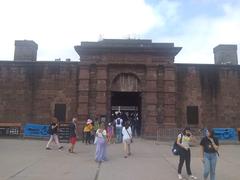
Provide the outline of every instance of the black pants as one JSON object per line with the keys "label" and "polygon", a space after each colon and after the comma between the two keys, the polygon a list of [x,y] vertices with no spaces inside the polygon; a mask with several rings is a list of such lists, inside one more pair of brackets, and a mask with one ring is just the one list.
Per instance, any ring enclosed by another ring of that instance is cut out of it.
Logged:
{"label": "black pants", "polygon": [[85,142],[86,144],[90,144],[91,142],[91,132],[85,132]]}
{"label": "black pants", "polygon": [[185,162],[187,173],[188,175],[192,175],[190,165],[191,158],[191,154],[190,149],[186,150],[182,148],[181,147],[180,154],[180,158],[178,168],[178,174],[181,174],[182,168],[185,160]]}

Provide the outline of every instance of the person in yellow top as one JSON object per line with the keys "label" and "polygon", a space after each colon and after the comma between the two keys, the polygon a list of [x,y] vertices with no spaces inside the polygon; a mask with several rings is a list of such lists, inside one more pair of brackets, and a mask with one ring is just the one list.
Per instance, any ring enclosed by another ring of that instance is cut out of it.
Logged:
{"label": "person in yellow top", "polygon": [[197,177],[192,175],[190,164],[191,160],[190,143],[192,141],[196,141],[195,137],[192,134],[189,127],[186,127],[182,132],[182,133],[178,135],[177,142],[180,148],[180,156],[178,168],[178,178],[180,179],[184,179],[181,174],[182,168],[185,161],[187,173],[189,177],[188,179],[197,179]]}
{"label": "person in yellow top", "polygon": [[84,125],[84,130],[85,144],[90,144],[91,140],[91,132],[93,128],[92,121],[91,119],[88,119],[85,126]]}

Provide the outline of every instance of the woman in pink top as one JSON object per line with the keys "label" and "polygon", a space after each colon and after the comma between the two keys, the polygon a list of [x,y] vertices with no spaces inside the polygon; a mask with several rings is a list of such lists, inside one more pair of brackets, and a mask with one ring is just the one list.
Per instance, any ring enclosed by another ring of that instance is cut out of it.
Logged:
{"label": "woman in pink top", "polygon": [[109,123],[107,129],[107,140],[108,144],[112,143],[112,139],[114,134],[114,129],[111,123]]}

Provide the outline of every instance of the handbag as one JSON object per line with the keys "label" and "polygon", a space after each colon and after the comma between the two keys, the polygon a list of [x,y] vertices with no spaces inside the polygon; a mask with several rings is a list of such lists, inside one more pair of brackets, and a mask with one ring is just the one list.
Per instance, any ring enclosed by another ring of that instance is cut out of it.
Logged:
{"label": "handbag", "polygon": [[[177,156],[178,155],[180,155],[180,149],[181,147],[177,144],[177,140],[176,140],[173,145],[172,149],[172,153]],[[182,138],[183,136],[181,133],[180,144],[182,142]]]}

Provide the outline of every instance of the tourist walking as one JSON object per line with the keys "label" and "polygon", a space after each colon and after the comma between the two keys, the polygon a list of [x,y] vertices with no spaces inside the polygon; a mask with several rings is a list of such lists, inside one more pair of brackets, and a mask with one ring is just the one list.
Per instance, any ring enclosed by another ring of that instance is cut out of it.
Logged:
{"label": "tourist walking", "polygon": [[204,172],[203,174],[204,180],[208,180],[207,179],[210,173],[210,180],[215,180],[216,178],[215,171],[217,162],[217,158],[219,146],[219,142],[217,138],[215,136],[214,138],[214,133],[212,129],[206,129],[206,136],[202,138],[201,142],[200,143],[202,151],[202,160],[204,167]]}
{"label": "tourist walking", "polygon": [[183,179],[182,175],[181,174],[182,169],[184,162],[185,160],[185,162],[187,173],[190,179],[196,179],[198,178],[192,175],[190,163],[191,163],[191,158],[190,143],[194,138],[189,128],[188,127],[184,129],[180,135],[179,133],[177,140],[177,144],[178,144],[180,148],[179,149],[180,156],[178,168],[178,177],[179,179]]}
{"label": "tourist walking", "polygon": [[118,115],[117,119],[115,119],[116,134],[116,141],[114,142],[118,143],[121,143],[122,141],[122,129],[123,119],[120,118],[120,115]]}
{"label": "tourist walking", "polygon": [[59,142],[58,136],[57,132],[58,134],[58,126],[57,119],[55,118],[53,118],[52,121],[49,126],[48,133],[50,136],[50,138],[47,144],[46,148],[47,150],[51,150],[50,146],[51,142],[53,142],[54,141],[57,145],[59,150],[60,150],[64,147],[62,146],[61,146]]}
{"label": "tourist walking", "polygon": [[107,144],[106,140],[107,132],[106,132],[104,124],[102,123],[96,133],[96,146],[95,161],[98,162],[102,162],[107,160],[106,152]]}
{"label": "tourist walking", "polygon": [[124,155],[125,153],[124,157],[126,158],[131,155],[131,152],[130,145],[132,142],[132,132],[131,127],[128,121],[123,128],[122,131],[123,138],[124,150]]}
{"label": "tourist walking", "polygon": [[84,128],[84,132],[85,144],[90,144],[91,142],[91,132],[93,128],[92,121],[91,119],[88,119]]}
{"label": "tourist walking", "polygon": [[70,134],[70,146],[68,150],[70,153],[74,153],[74,149],[77,139],[77,123],[76,125],[77,121],[77,119],[75,116],[72,120],[72,122],[69,126]]}

